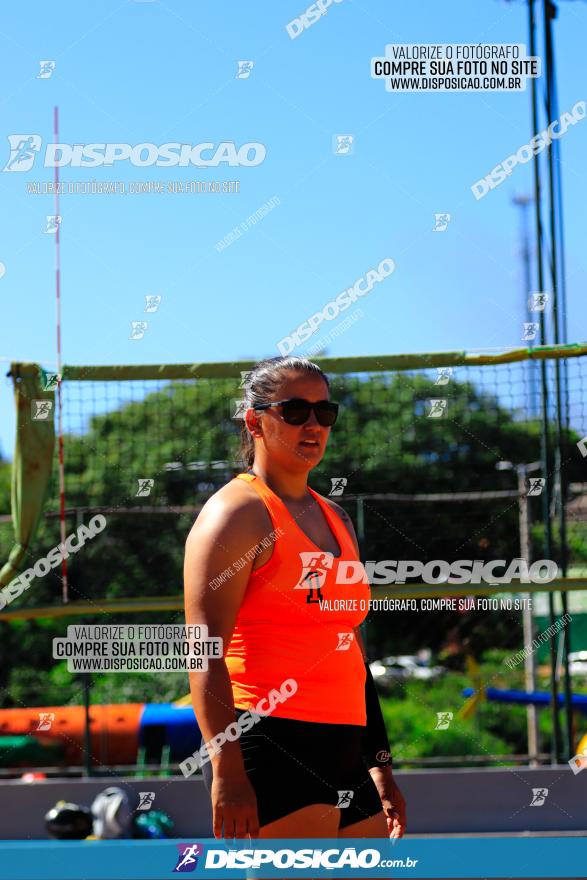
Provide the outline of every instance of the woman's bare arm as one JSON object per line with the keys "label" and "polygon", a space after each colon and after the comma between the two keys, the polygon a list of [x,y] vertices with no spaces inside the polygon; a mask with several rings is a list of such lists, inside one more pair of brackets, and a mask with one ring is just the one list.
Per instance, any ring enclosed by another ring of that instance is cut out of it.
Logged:
{"label": "woman's bare arm", "polygon": [[[258,501],[240,488],[230,485],[221,490],[206,503],[186,540],[184,571],[186,625],[206,625],[209,637],[222,637],[222,659],[208,659],[208,671],[194,671],[189,674],[190,688],[195,715],[206,743],[236,720],[231,684],[224,656],[231,640],[238,611],[244,596],[253,565],[252,553],[246,561],[247,551],[256,546],[263,537],[263,521],[260,517]],[[211,756],[216,790],[213,799],[215,836],[220,837],[224,819],[226,836],[255,835],[256,807],[255,818],[251,816],[250,790],[246,777],[240,744],[237,740],[225,742],[219,754]],[[236,569],[232,563],[241,559],[245,562]]]}
{"label": "woman's bare arm", "polygon": [[[258,521],[256,501],[241,492],[229,492],[226,487],[207,502],[193,526],[186,541],[184,569],[185,608],[186,624],[206,625],[209,637],[222,637],[223,658],[208,660],[208,671],[197,671],[189,673],[190,687],[195,712],[202,733],[206,742],[234,721],[234,705],[229,677],[224,656],[233,634],[236,617],[245,593],[253,562],[250,558],[238,570],[232,565],[260,541],[260,536],[255,532]],[[238,743],[227,742],[221,753],[212,763],[240,763]]]}

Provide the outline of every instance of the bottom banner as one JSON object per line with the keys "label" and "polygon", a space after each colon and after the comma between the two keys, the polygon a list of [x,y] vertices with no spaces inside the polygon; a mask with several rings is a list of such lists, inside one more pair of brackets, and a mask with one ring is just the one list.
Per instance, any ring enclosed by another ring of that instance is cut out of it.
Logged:
{"label": "bottom banner", "polygon": [[188,873],[195,878],[300,878],[453,878],[587,878],[587,841],[587,837],[469,838],[431,839],[286,839],[225,841],[216,839],[152,841],[138,840],[104,841],[0,841],[0,880],[164,880]]}

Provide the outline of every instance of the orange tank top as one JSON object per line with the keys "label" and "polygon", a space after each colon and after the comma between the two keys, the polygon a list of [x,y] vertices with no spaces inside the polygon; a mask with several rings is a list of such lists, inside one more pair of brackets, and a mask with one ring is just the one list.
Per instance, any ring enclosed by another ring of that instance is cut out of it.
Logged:
{"label": "orange tank top", "polygon": [[[259,713],[312,722],[337,723],[366,726],[364,660],[353,630],[367,617],[370,593],[369,584],[348,531],[341,519],[319,495],[308,487],[310,493],[320,506],[340,549],[339,557],[321,550],[307,537],[281,499],[258,477],[248,472],[235,477],[249,481],[265,504],[275,532],[272,556],[265,564],[252,572],[235,623],[233,635],[225,655],[236,708],[253,710],[263,700]],[[270,691],[278,691],[288,678],[296,681],[297,689],[282,702],[272,701],[276,708],[270,713],[264,711]],[[341,578],[355,583],[336,583],[340,563],[350,561],[355,565],[343,567]],[[354,578],[344,577],[353,567],[357,573]]]}

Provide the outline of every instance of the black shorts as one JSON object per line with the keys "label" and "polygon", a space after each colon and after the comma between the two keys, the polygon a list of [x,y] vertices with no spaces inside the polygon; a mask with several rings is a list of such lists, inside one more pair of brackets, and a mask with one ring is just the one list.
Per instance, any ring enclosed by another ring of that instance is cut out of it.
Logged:
{"label": "black shorts", "polygon": [[[340,829],[371,817],[382,811],[380,798],[361,752],[361,738],[364,728],[356,725],[309,722],[272,716],[253,716],[262,719],[239,737],[246,773],[256,793],[259,823],[263,826],[299,809],[314,804],[327,804],[340,807]],[[213,776],[212,765],[208,761],[202,768],[205,784],[210,792]],[[237,720],[245,710],[235,709]]]}

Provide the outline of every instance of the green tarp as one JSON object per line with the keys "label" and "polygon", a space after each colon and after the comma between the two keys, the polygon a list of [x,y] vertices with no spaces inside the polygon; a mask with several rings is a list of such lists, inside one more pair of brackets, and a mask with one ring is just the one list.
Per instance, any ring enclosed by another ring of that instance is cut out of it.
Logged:
{"label": "green tarp", "polygon": [[47,374],[35,363],[12,363],[11,368],[17,417],[16,436],[12,474],[11,503],[15,542],[8,559],[0,571],[0,587],[5,586],[18,575],[28,560],[27,553],[33,540],[41,514],[51,475],[55,437],[54,423],[55,393],[48,385]]}

